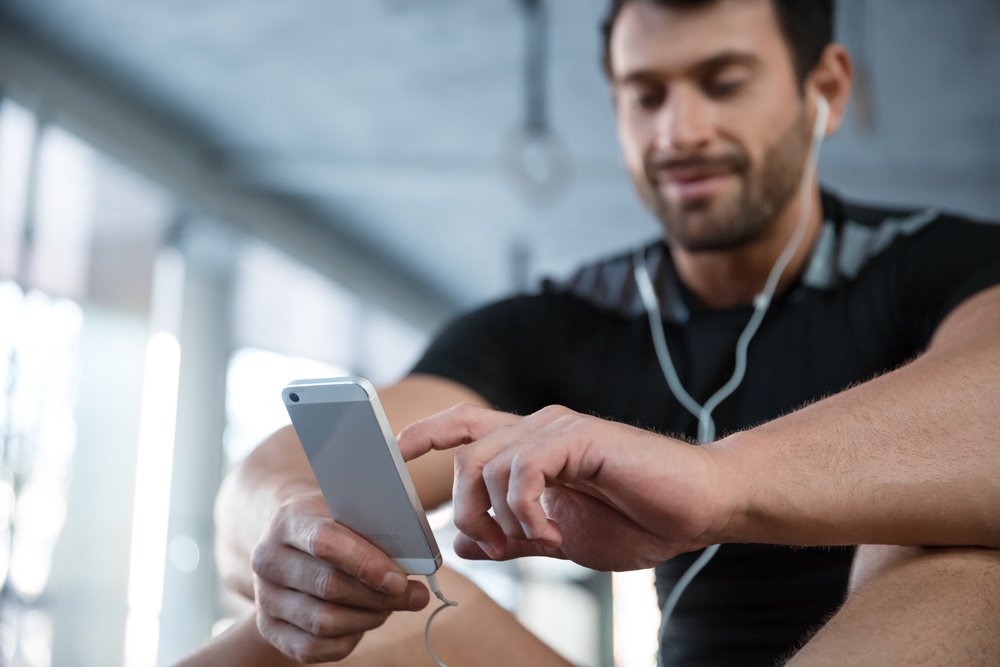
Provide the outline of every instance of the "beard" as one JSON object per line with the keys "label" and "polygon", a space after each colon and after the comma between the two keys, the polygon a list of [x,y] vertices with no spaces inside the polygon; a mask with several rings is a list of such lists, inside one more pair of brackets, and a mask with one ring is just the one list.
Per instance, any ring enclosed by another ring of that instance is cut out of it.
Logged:
{"label": "beard", "polygon": [[[809,145],[809,136],[804,115],[800,113],[789,129],[768,149],[760,166],[754,168],[746,152],[737,147],[721,155],[672,158],[652,153],[644,165],[644,180],[636,182],[641,197],[663,225],[667,239],[689,252],[708,252],[726,250],[741,246],[760,237],[777,222],[778,217],[793,197],[798,186]],[[723,169],[737,177],[740,189],[734,194],[727,191],[685,201],[674,201],[667,198],[660,189],[658,173],[670,168]]]}

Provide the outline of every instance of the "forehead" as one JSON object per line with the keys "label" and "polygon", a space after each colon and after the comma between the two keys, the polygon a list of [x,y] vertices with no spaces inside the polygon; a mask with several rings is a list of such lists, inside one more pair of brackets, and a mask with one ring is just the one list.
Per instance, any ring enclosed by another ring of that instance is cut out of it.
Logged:
{"label": "forehead", "polygon": [[620,80],[636,72],[653,72],[669,76],[680,73],[721,53],[737,53],[749,55],[763,62],[787,67],[792,72],[791,59],[770,0],[719,0],[704,6],[689,8],[664,7],[641,1],[627,3],[616,20],[609,47],[613,79]]}

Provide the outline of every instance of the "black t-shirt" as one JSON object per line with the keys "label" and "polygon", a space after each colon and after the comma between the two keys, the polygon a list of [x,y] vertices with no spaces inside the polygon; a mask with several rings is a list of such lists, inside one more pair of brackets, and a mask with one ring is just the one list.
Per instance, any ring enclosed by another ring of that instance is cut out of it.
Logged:
{"label": "black t-shirt", "polygon": [[[934,211],[892,211],[849,205],[824,192],[824,224],[805,270],[794,286],[775,299],[750,347],[745,381],[713,412],[719,436],[762,423],[906,363],[926,348],[937,325],[960,301],[1000,281],[1000,226],[969,221]],[[503,300],[456,319],[438,335],[412,371],[450,378],[478,392],[499,409],[525,415],[551,404],[669,434],[695,439],[698,423],[670,393],[655,355],[648,324],[632,274],[632,253],[583,267],[568,282],[544,282],[540,293]],[[848,548],[795,548],[766,545],[725,545],[684,593],[660,642],[668,665],[769,665],[790,652],[843,601],[853,550]],[[681,382],[696,401],[702,403],[732,376],[736,341],[751,315],[751,306],[719,310],[702,308],[679,280],[663,242],[646,247],[646,262],[661,305],[667,342]],[[660,604],[698,553],[681,555],[655,568]]]}

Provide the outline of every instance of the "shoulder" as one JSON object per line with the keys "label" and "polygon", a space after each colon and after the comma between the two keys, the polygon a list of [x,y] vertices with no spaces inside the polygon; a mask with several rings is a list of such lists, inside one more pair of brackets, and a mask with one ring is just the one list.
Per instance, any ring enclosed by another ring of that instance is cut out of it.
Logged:
{"label": "shoulder", "polygon": [[917,208],[888,207],[844,201],[829,193],[823,193],[824,221],[822,230],[803,278],[805,285],[822,289],[853,281],[867,268],[889,261],[909,258],[924,260],[967,251],[1000,254],[1000,225],[972,219],[933,207]]}
{"label": "shoulder", "polygon": [[634,277],[636,254],[643,259],[648,271],[651,264],[653,273],[657,275],[664,258],[669,258],[662,241],[658,240],[639,248],[619,252],[582,264],[567,277],[559,279],[549,278],[542,281],[540,293],[548,298],[561,301],[568,305],[574,305],[623,316],[630,317],[642,312],[642,304]]}

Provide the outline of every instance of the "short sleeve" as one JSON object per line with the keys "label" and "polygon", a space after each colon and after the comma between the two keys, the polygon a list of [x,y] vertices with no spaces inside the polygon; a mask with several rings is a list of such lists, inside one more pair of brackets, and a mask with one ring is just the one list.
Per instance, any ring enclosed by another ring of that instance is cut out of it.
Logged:
{"label": "short sleeve", "polygon": [[455,381],[479,393],[498,409],[521,414],[534,411],[538,406],[543,384],[542,369],[537,359],[538,333],[546,329],[545,320],[551,315],[538,296],[520,296],[493,303],[456,318],[437,334],[411,372],[431,374]]}
{"label": "short sleeve", "polygon": [[898,278],[896,302],[899,306],[897,321],[914,352],[922,351],[929,343],[936,329],[952,310],[974,294],[1000,284],[1000,224],[976,222],[949,216],[943,216],[904,243],[899,256]]}

